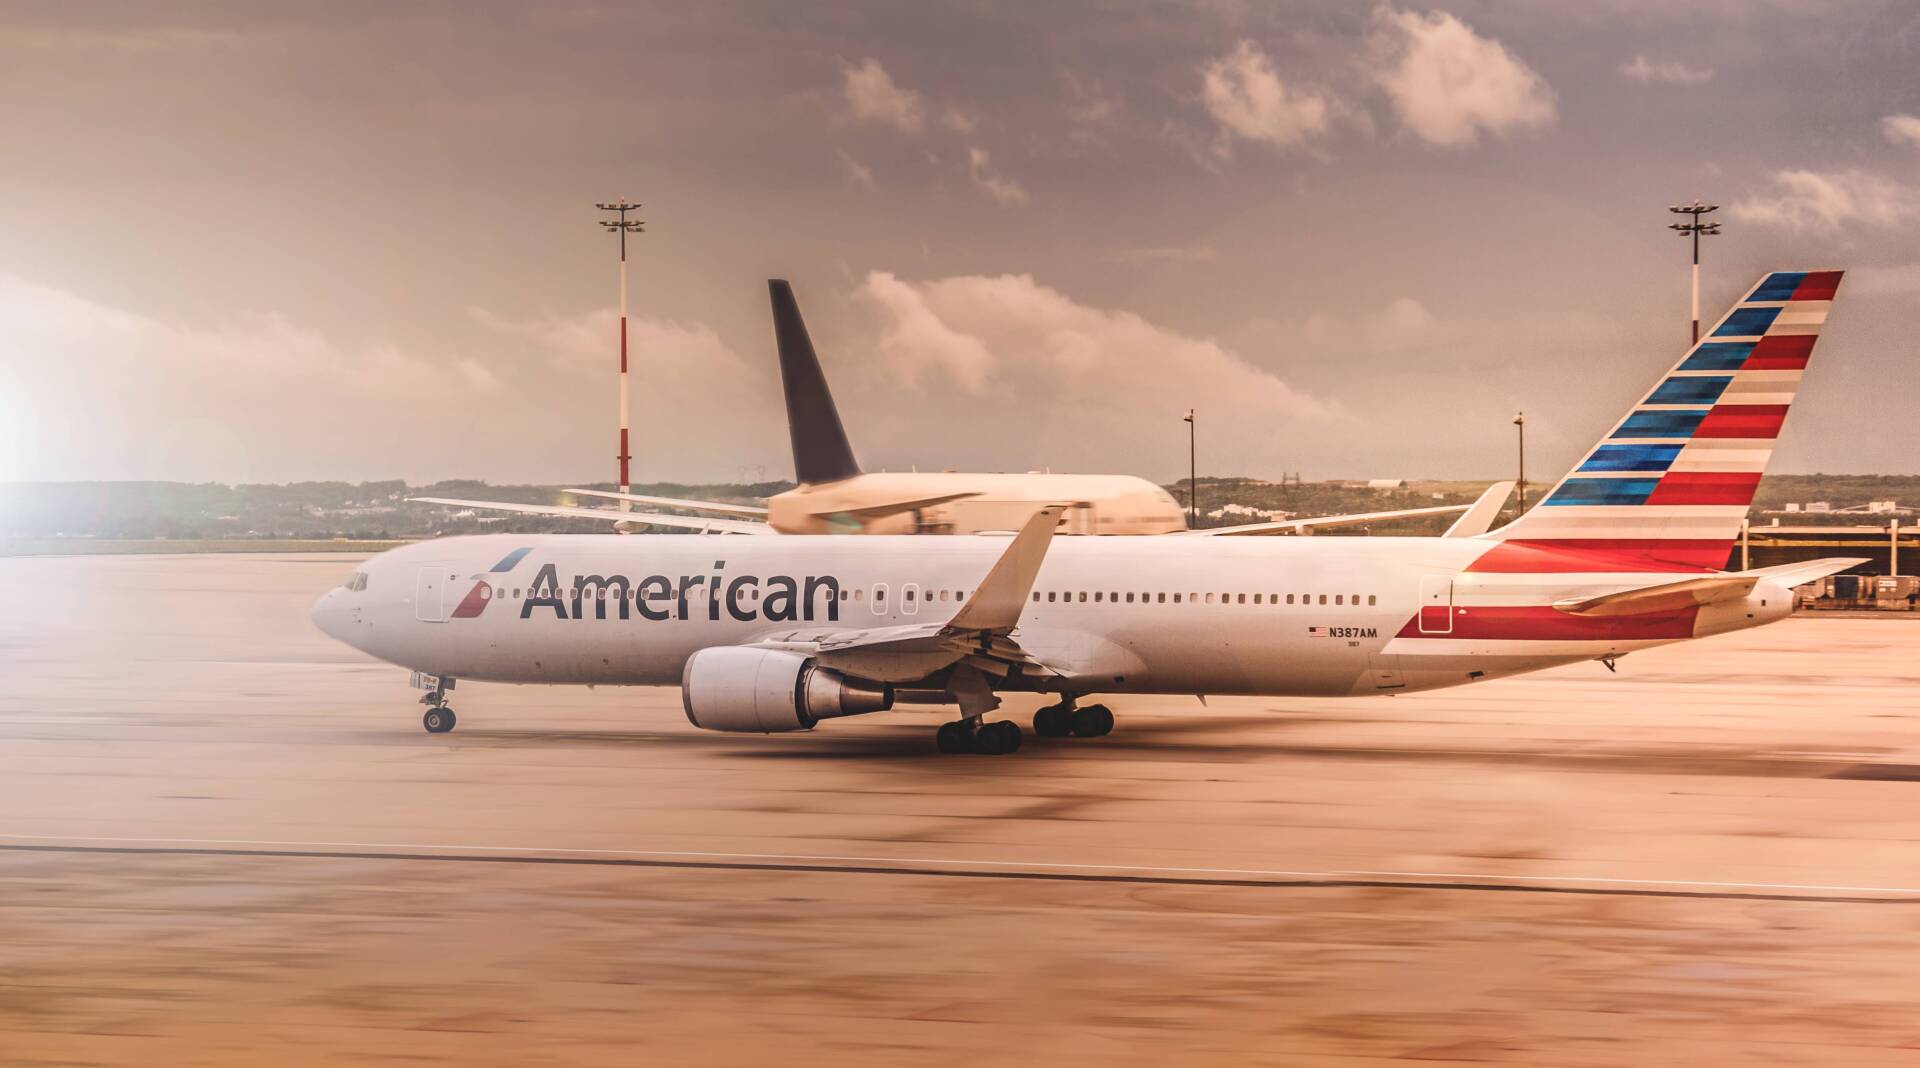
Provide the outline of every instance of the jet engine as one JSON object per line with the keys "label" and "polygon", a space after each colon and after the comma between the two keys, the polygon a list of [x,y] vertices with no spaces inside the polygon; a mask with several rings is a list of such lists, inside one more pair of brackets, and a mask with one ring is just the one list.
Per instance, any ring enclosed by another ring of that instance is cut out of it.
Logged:
{"label": "jet engine", "polygon": [[812,729],[819,720],[889,710],[895,699],[890,685],[867,683],[818,666],[805,656],[778,650],[737,647],[715,647],[698,651],[688,659],[683,672],[683,704],[689,722],[701,729],[729,732],[769,733]]}

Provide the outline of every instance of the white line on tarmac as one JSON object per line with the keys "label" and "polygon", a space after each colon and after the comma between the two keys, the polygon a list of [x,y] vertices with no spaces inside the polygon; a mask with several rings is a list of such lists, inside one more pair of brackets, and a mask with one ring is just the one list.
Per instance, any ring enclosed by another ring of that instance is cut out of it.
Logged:
{"label": "white line on tarmac", "polygon": [[315,851],[399,852],[404,851],[482,852],[523,855],[572,855],[772,863],[829,863],[872,865],[911,865],[992,869],[1127,872],[1157,875],[1327,880],[1354,879],[1441,880],[1551,884],[1582,884],[1742,891],[1779,891],[1908,895],[1920,895],[1920,888],[1910,887],[1623,878],[1571,875],[1538,875],[1378,870],[1292,870],[1077,863],[1013,860],[659,850],[602,849],[433,843],[343,842],[192,838],[155,838],[20,834],[0,832],[0,842],[107,843],[131,847],[185,846]]}

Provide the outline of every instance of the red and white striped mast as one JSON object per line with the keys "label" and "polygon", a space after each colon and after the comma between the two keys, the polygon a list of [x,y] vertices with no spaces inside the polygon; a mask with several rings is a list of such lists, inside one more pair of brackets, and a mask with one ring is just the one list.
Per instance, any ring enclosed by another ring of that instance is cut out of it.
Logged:
{"label": "red and white striped mast", "polygon": [[[596,207],[603,211],[619,213],[617,220],[602,219],[601,224],[606,231],[619,233],[619,405],[618,492],[629,493],[631,489],[630,479],[627,308],[627,233],[644,233],[644,222],[638,219],[628,220],[629,211],[637,212],[641,205],[627,202],[624,197],[614,203],[597,203]],[[631,502],[620,501],[620,511],[631,511]]]}

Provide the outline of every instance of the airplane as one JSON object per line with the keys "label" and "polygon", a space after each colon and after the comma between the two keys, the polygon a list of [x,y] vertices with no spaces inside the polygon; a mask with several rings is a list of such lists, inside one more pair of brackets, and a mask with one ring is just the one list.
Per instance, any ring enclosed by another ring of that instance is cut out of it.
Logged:
{"label": "airplane", "polygon": [[[1129,535],[1188,532],[1185,516],[1177,502],[1161,487],[1137,476],[1024,473],[932,472],[865,472],[858,464],[789,282],[774,278],[768,282],[797,486],[770,498],[764,507],[577,488],[564,491],[571,495],[713,514],[701,517],[564,505],[543,505],[432,497],[410,498],[422,503],[611,522],[622,528],[642,523],[719,533],[758,534],[922,534],[1011,533],[1044,503],[1067,502],[1060,527],[1070,534]],[[1471,505],[1451,505],[1204,529],[1207,534],[1277,534],[1468,510]]]}
{"label": "airplane", "polygon": [[940,752],[1011,753],[1025,736],[1015,721],[988,719],[1009,691],[1052,695],[1031,722],[1039,737],[1100,737],[1114,729],[1113,711],[1092,698],[1112,694],[1343,696],[1404,693],[1475,683],[1590,660],[1609,668],[1634,651],[1770,624],[1791,614],[1794,587],[1864,561],[1846,558],[1725,572],[1728,557],[1841,279],[1841,271],[1783,271],[1767,274],[1531,509],[1498,530],[1463,538],[1056,538],[1063,503],[1040,507],[1014,536],[718,539],[703,536],[489,535],[423,542],[377,555],[314,605],[312,618],[327,635],[414,672],[429,733],[454,729],[448,695],[458,681],[608,685],[679,685],[688,722],[702,730],[771,734],[812,730],[823,721],[925,702],[958,706],[934,736]]}

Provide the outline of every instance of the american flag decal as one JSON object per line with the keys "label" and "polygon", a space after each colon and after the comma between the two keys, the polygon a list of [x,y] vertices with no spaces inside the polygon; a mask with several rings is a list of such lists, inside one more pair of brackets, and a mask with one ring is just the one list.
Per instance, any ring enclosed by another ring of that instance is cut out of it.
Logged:
{"label": "american flag decal", "polygon": [[1330,637],[1329,628],[1322,626],[1309,626],[1308,631],[1308,637]]}

